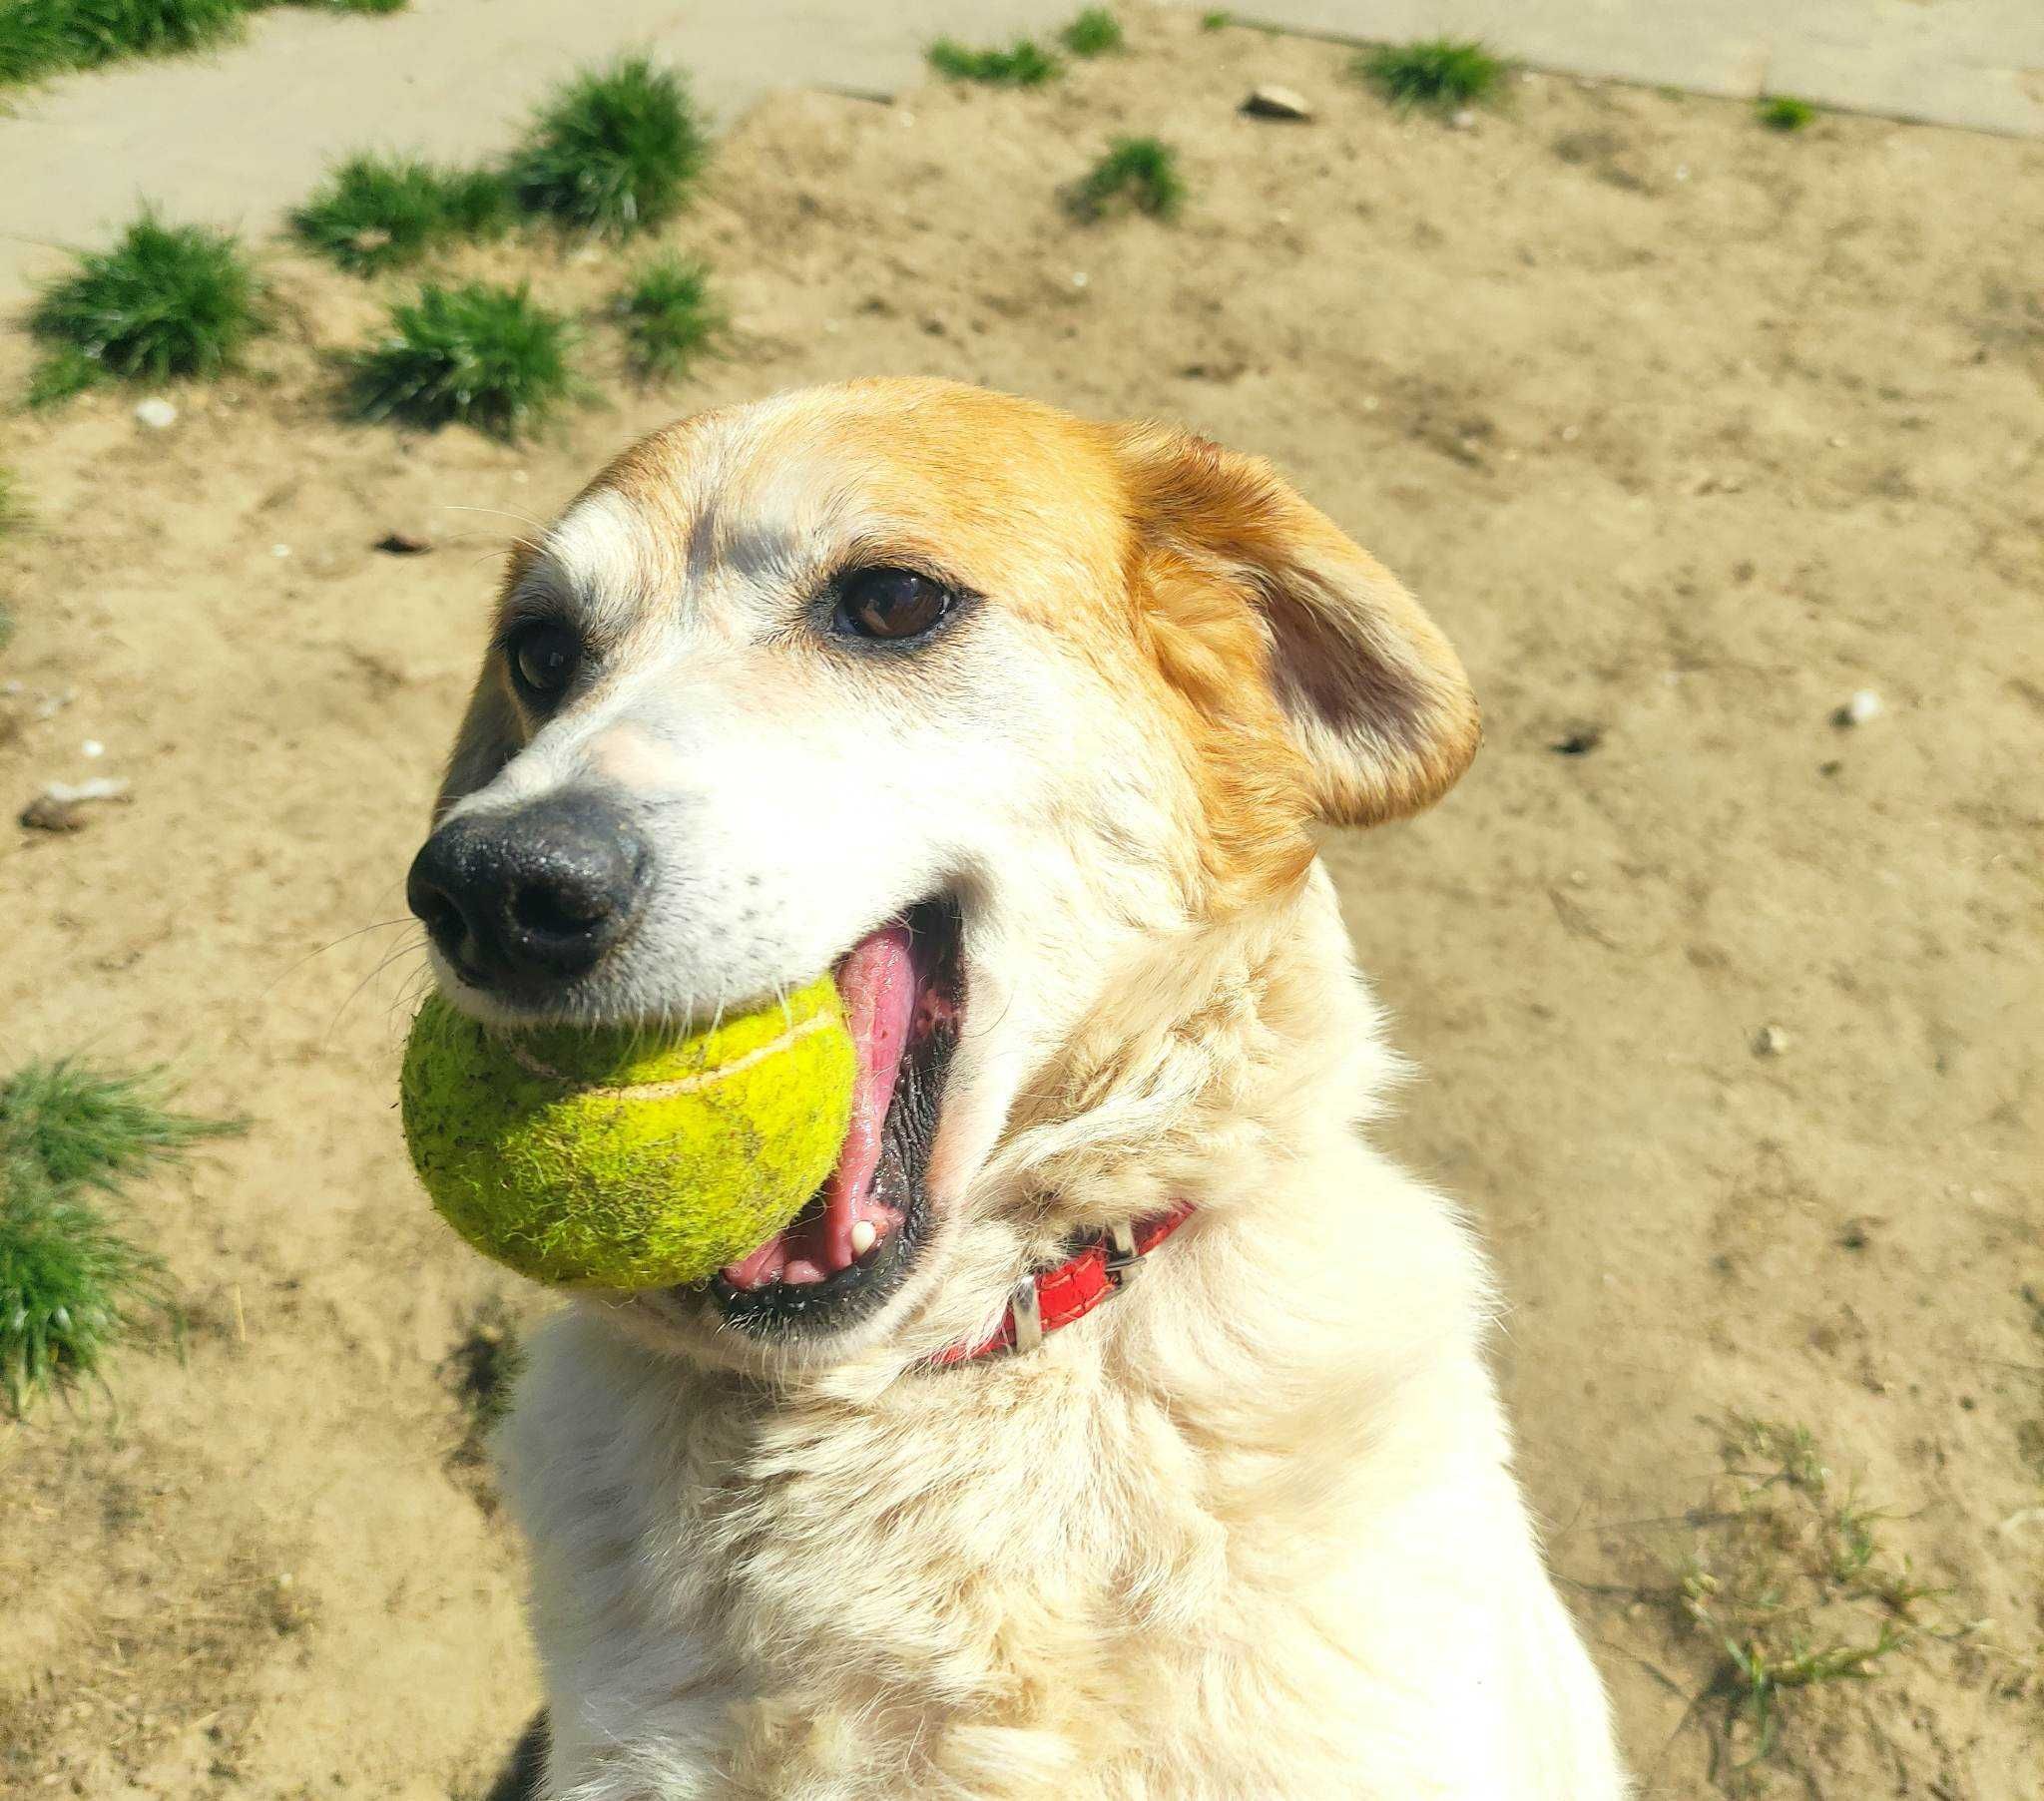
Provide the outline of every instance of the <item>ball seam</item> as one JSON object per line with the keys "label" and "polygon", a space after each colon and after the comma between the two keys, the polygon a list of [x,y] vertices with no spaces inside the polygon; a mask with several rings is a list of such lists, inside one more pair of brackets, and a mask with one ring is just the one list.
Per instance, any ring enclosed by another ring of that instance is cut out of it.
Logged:
{"label": "ball seam", "polygon": [[596,1095],[631,1102],[656,1101],[696,1093],[742,1073],[782,1052],[812,1032],[838,1024],[835,1015],[822,1011],[806,1018],[770,1042],[713,1070],[661,1082],[614,1087],[583,1083],[541,1061],[513,1040],[502,1041],[508,1056],[529,1074],[557,1083],[579,1094]]}

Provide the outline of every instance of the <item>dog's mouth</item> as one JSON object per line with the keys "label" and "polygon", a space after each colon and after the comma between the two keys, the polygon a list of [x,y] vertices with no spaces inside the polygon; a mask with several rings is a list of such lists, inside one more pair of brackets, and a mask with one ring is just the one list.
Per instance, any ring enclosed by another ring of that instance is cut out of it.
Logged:
{"label": "dog's mouth", "polygon": [[793,1221],[711,1279],[708,1292],[730,1325],[758,1336],[842,1328],[879,1305],[911,1269],[927,1225],[929,1202],[925,1185],[946,1074],[957,1042],[964,1005],[958,912],[951,902],[929,902],[862,938],[834,970],[858,1058],[850,1121],[836,1169]]}

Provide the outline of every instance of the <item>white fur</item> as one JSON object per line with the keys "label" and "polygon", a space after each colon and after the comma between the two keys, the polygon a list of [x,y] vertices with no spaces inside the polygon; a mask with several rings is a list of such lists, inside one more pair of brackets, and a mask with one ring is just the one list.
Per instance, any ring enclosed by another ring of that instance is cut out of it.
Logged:
{"label": "white fur", "polygon": [[[1545,1575],[1507,1465],[1507,1437],[1477,1348],[1489,1302],[1479,1255],[1450,1207],[1367,1149],[1348,1119],[1391,1068],[1343,951],[1328,884],[1315,880],[1286,943],[1244,946],[1217,991],[1266,958],[1276,1020],[1246,1011],[1183,1072],[1154,1044],[1140,1090],[1006,1157],[989,1181],[1072,1180],[1097,1163],[1110,1213],[1168,1190],[1202,1206],[1124,1297],[1025,1356],[940,1371],[908,1366],[920,1336],[784,1383],[707,1367],[623,1336],[592,1307],[568,1314],[538,1341],[506,1444],[518,1511],[535,1547],[535,1622],[549,1674],[551,1798],[581,1801],[674,1801],[700,1796],[851,1801],[857,1796],[1373,1797],[1388,1801],[1597,1801],[1622,1794],[1599,1685]],[[1194,1141],[1177,1137],[1224,1072],[1235,1100]],[[997,1269],[952,1277],[979,1290],[979,1313],[999,1301]],[[1121,1167],[1128,1142],[1162,1148],[1150,1170]]]}
{"label": "white fur", "polygon": [[[805,979],[891,912],[949,882],[964,894],[968,1008],[929,1176],[936,1224],[911,1278],[871,1322],[805,1347],[760,1346],[663,1297],[582,1301],[537,1338],[502,1448],[534,1564],[533,1615],[549,1691],[548,1801],[894,1801],[894,1797],[1613,1801],[1624,1792],[1599,1683],[1540,1563],[1481,1349],[1492,1303],[1480,1256],[1455,1208],[1373,1152],[1360,1129],[1399,1069],[1352,963],[1327,877],[1217,925],[1192,917],[1180,877],[1198,777],[1100,666],[1038,623],[1054,610],[987,607],[938,659],[869,675],[794,650],[785,601],[840,543],[887,533],[851,466],[779,454],[750,487],[736,475],[770,410],[702,426],[674,494],[656,505],[599,489],[554,533],[528,578],[607,637],[599,677],[462,807],[499,807],[562,783],[606,781],[639,797],[662,863],[651,917],[577,1005],[621,1015],[689,1012]],[[1028,1354],[932,1369],[929,1354],[988,1330],[1021,1272],[1056,1261],[1070,1235],[1183,1199],[1199,1209],[1122,1296]],[[1105,578],[1042,554],[1045,590]]]}

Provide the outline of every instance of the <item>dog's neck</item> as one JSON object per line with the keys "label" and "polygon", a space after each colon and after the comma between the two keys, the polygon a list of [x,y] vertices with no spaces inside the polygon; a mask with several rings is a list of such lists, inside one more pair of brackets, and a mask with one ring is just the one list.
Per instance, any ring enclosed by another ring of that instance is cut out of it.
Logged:
{"label": "dog's neck", "polygon": [[1056,1224],[1091,1228],[1187,1199],[1203,1209],[1244,1205],[1256,1188],[1253,1168],[1273,1147],[1349,1129],[1397,1066],[1379,1041],[1376,1011],[1355,975],[1331,886],[1318,870],[1300,891],[1218,924],[1195,927],[1153,944],[1070,1041],[1066,1053],[1018,1100],[1010,1129],[987,1174],[995,1182],[1026,1178],[1055,1200]]}
{"label": "dog's neck", "polygon": [[1030,1271],[1057,1266],[1077,1240],[1190,1203],[1201,1215],[1238,1220],[1271,1194],[1273,1159],[1295,1161],[1352,1134],[1401,1067],[1381,1039],[1376,1008],[1357,977],[1331,884],[1317,865],[1301,890],[1231,918],[1151,941],[1111,985],[1111,997],[1071,1035],[1063,1052],[1018,1098],[1002,1142],[964,1200],[976,1226],[962,1237],[932,1319],[957,1342],[978,1343],[997,1327],[1011,1287]]}

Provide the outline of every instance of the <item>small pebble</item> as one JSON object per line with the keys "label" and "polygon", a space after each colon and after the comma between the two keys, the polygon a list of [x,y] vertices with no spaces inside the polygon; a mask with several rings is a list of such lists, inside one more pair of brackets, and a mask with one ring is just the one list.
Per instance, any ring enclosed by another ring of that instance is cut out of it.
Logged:
{"label": "small pebble", "polygon": [[178,411],[175,405],[166,399],[159,397],[150,397],[139,402],[134,409],[134,416],[143,426],[156,430],[165,429],[174,424],[178,416]]}
{"label": "small pebble", "polygon": [[1753,1051],[1756,1056],[1765,1058],[1778,1057],[1786,1053],[1791,1041],[1789,1035],[1780,1026],[1771,1024],[1762,1028],[1753,1041]]}
{"label": "small pebble", "polygon": [[1467,131],[1474,128],[1476,121],[1476,114],[1471,109],[1461,109],[1452,115],[1450,123],[1454,129]]}
{"label": "small pebble", "polygon": [[95,759],[104,755],[105,747],[102,741],[95,739],[87,739],[81,746],[81,754],[88,759]]}
{"label": "small pebble", "polygon": [[1559,435],[1564,442],[1574,442],[1580,437],[1580,428],[1572,424],[1563,427]]}
{"label": "small pebble", "polygon": [[94,777],[75,784],[54,780],[46,783],[40,797],[62,805],[70,805],[91,801],[115,801],[127,798],[131,784],[124,778]]}
{"label": "small pebble", "polygon": [[1071,284],[1076,289],[1084,289],[1089,285],[1090,276],[1084,271],[1074,271],[1071,277]]}
{"label": "small pebble", "polygon": [[1861,689],[1854,692],[1832,715],[1833,723],[1841,727],[1853,727],[1869,722],[1882,712],[1883,704],[1878,693],[1870,689]]}
{"label": "small pebble", "polygon": [[66,833],[80,831],[86,823],[81,810],[85,802],[126,800],[130,786],[125,780],[95,778],[79,784],[52,781],[19,812],[17,821],[23,828],[54,833]]}
{"label": "small pebble", "polygon": [[1274,84],[1262,84],[1255,88],[1242,104],[1241,112],[1254,117],[1299,122],[1311,121],[1313,108],[1304,96],[1289,88]]}
{"label": "small pebble", "polygon": [[289,558],[292,554],[290,547],[284,544],[278,543],[272,545],[270,553],[273,558],[280,560]]}

